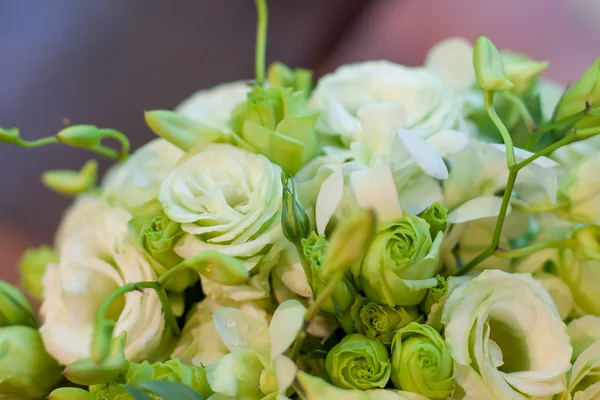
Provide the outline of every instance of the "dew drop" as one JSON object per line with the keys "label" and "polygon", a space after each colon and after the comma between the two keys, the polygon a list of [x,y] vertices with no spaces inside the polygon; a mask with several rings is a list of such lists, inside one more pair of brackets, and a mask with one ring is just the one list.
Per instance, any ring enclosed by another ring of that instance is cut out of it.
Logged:
{"label": "dew drop", "polygon": [[226,327],[230,329],[235,328],[237,324],[233,319],[229,318],[226,322]]}

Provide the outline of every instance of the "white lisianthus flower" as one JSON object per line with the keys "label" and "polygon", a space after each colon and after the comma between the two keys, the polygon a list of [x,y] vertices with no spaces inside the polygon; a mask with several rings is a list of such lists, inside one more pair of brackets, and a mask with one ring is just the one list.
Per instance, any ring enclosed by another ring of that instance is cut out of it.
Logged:
{"label": "white lisianthus flower", "polygon": [[181,162],[162,184],[159,197],[165,213],[171,220],[181,223],[183,231],[187,233],[174,248],[175,252],[184,258],[194,256],[207,249],[213,249],[238,258],[244,262],[248,270],[252,270],[273,249],[279,248],[283,237],[280,218],[282,196],[281,169],[262,155],[250,153],[230,145],[222,144],[209,144],[198,153]]}
{"label": "white lisianthus flower", "polygon": [[434,74],[423,68],[411,68],[385,61],[372,61],[341,66],[336,71],[321,78],[309,101],[309,105],[313,110],[322,112],[321,120],[317,128],[322,134],[340,136],[343,141],[350,142],[360,133],[355,117],[360,107],[374,103],[387,102],[403,105],[406,112],[406,128],[424,139],[443,130],[461,128],[463,115],[463,99],[460,93]]}
{"label": "white lisianthus flower", "polygon": [[175,110],[184,115],[200,122],[209,127],[217,129],[227,133],[231,132],[229,125],[229,121],[233,110],[238,104],[246,100],[246,94],[251,88],[246,81],[237,81],[218,85],[210,89],[199,91],[181,103]]}
{"label": "white lisianthus flower", "polygon": [[578,165],[570,169],[566,177],[561,181],[560,188],[560,192],[563,200],[567,202],[568,206],[562,213],[563,217],[572,221],[595,224],[600,224],[600,183],[600,177],[597,172],[600,167],[600,153],[597,152],[582,159]]}
{"label": "white lisianthus flower", "polygon": [[177,162],[184,154],[182,150],[163,139],[155,139],[143,146],[132,154],[125,163],[118,165],[109,171],[103,183],[103,194],[109,203],[122,207],[135,214],[143,213],[147,207],[155,203],[159,208],[160,206],[156,201],[161,184],[175,166]]}
{"label": "white lisianthus flower", "polygon": [[445,327],[445,339],[455,363],[457,384],[465,391],[465,399],[521,399],[547,397],[563,392],[565,375],[570,368],[572,349],[565,325],[562,321],[547,290],[529,274],[511,274],[496,270],[486,270],[474,279],[455,288],[445,302],[441,320]]}
{"label": "white lisianthus flower", "polygon": [[573,350],[573,358],[574,364],[568,380],[568,389],[563,395],[562,400],[594,400],[600,398],[600,318],[588,315],[570,322],[568,326],[568,333],[571,339]]}

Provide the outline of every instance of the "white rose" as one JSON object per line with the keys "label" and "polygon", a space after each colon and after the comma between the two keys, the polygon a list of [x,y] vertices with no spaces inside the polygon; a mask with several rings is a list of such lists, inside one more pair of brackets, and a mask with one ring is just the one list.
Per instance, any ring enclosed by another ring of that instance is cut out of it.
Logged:
{"label": "white rose", "polygon": [[210,144],[199,152],[179,164],[163,183],[159,195],[159,199],[167,216],[171,219],[182,224],[182,229],[187,233],[175,247],[175,251],[183,258],[194,256],[206,249],[214,249],[243,260],[249,271],[256,266],[275,244],[279,243],[283,237],[280,216],[282,194],[281,169],[262,155],[250,153],[230,145],[220,144]]}
{"label": "white rose", "polygon": [[455,362],[456,380],[465,392],[465,399],[482,400],[526,399],[551,396],[563,392],[565,375],[570,368],[572,349],[565,325],[562,321],[547,290],[528,274],[511,274],[496,270],[486,270],[474,279],[455,288],[445,302],[441,321],[445,326],[445,339]]}
{"label": "white rose", "polygon": [[210,89],[199,91],[184,101],[177,107],[175,111],[203,123],[207,126],[221,130],[225,132],[231,132],[228,124],[233,110],[238,104],[246,100],[246,94],[251,88],[246,82],[239,81],[219,85]]}
{"label": "white rose", "polygon": [[354,117],[360,107],[374,103],[387,102],[402,105],[406,113],[406,128],[425,138],[444,130],[461,128],[463,123],[463,99],[460,93],[434,74],[423,68],[411,68],[385,61],[374,61],[345,65],[339,68],[334,72],[321,78],[309,102],[309,106],[316,111],[323,112],[318,128],[322,134],[342,136],[342,140],[351,139],[359,133],[358,125]]}
{"label": "white rose", "polygon": [[118,165],[109,171],[103,183],[103,194],[108,202],[127,209],[133,213],[143,213],[144,206],[148,206],[157,199],[160,186],[164,180],[173,169],[178,161],[184,154],[182,150],[163,139],[156,139],[143,146],[132,154],[125,163]]}

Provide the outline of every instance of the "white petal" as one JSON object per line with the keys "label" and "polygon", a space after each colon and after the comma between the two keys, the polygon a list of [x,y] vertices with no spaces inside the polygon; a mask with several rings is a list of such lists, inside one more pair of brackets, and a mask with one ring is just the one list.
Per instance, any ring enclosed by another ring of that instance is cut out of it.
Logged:
{"label": "white petal", "polygon": [[269,332],[271,340],[271,359],[273,359],[288,349],[295,339],[303,324],[304,316],[307,310],[298,300],[288,300],[279,305],[274,314],[269,328]]}
{"label": "white petal", "polygon": [[234,308],[226,307],[228,308],[222,308],[214,312],[213,319],[217,330],[221,339],[230,352],[235,353],[242,354],[249,350],[253,350],[259,354],[266,356],[270,350],[270,344],[266,337],[268,330],[266,323],[255,318],[244,312]]}
{"label": "white petal", "polygon": [[402,210],[391,171],[389,166],[379,166],[381,167],[366,168],[352,173],[349,180],[351,192],[361,207],[365,209],[373,209],[376,213],[378,220],[385,221],[392,221],[401,218],[403,214]]}
{"label": "white petal", "polygon": [[467,89],[475,83],[475,76],[472,62],[473,46],[467,40],[457,37],[453,37],[440,42],[430,49],[426,57],[424,64],[426,68],[441,77],[442,79],[458,89]]}
{"label": "white petal", "polygon": [[397,129],[397,137],[399,138],[410,155],[421,169],[428,175],[432,176],[438,179],[448,179],[448,170],[439,151],[434,146],[415,134],[405,129]]}
{"label": "white petal", "polygon": [[442,190],[437,181],[430,177],[422,175],[410,181],[405,185],[402,186],[402,190],[397,194],[400,202],[401,208],[409,214],[416,215],[423,211],[435,202],[443,202],[443,197]]}
{"label": "white petal", "polygon": [[295,363],[291,359],[287,357],[282,355],[278,355],[274,360],[274,366],[277,378],[278,388],[279,393],[284,393],[292,384],[295,378],[296,373],[298,369]]}
{"label": "white petal", "polygon": [[317,199],[315,213],[317,232],[319,234],[324,234],[326,227],[338,206],[343,196],[344,182],[343,175],[341,170],[336,170],[325,180],[321,186]]}
{"label": "white petal", "polygon": [[460,131],[447,129],[438,132],[428,138],[427,137],[427,142],[434,146],[439,151],[442,156],[447,156],[458,153],[468,145],[469,141],[468,135]]}
{"label": "white petal", "polygon": [[212,390],[213,390],[227,396],[235,396],[237,392],[237,378],[235,373],[236,359],[235,355],[230,353],[224,356],[219,360],[206,366],[206,373],[207,379]]}
{"label": "white petal", "polygon": [[[473,220],[498,216],[501,205],[502,198],[495,196],[481,196],[468,201],[463,204],[449,214],[448,218],[448,222],[456,224]],[[507,212],[508,214],[510,211],[510,205]]]}

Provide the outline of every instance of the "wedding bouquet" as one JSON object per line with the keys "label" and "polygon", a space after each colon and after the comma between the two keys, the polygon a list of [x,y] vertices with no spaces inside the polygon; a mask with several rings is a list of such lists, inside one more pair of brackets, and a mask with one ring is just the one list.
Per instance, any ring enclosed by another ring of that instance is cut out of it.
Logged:
{"label": "wedding bouquet", "polygon": [[[432,48],[423,67],[407,67],[383,61],[348,64],[314,82],[310,71],[275,63],[265,71],[266,3],[257,0],[258,21],[255,81],[230,82],[195,94],[174,110],[146,111],[145,122],[158,137],[129,155],[129,141],[122,132],[88,125],[67,126],[54,136],[27,142],[16,128],[0,130],[0,142],[31,148],[59,142],[118,160],[98,186],[96,161],[90,161],[79,171],[49,171],[42,176],[45,186],[76,199],[58,227],[54,246],[28,250],[21,262],[22,287],[42,301],[39,323],[31,304],[15,286],[0,283],[0,398],[31,399],[154,399],[309,399],[373,400],[378,399],[600,399],[600,138],[600,59],[567,89],[539,77],[549,65],[520,54],[499,50],[483,35],[473,46],[463,39],[449,39]],[[106,138],[121,143],[118,150],[105,144]]]}

